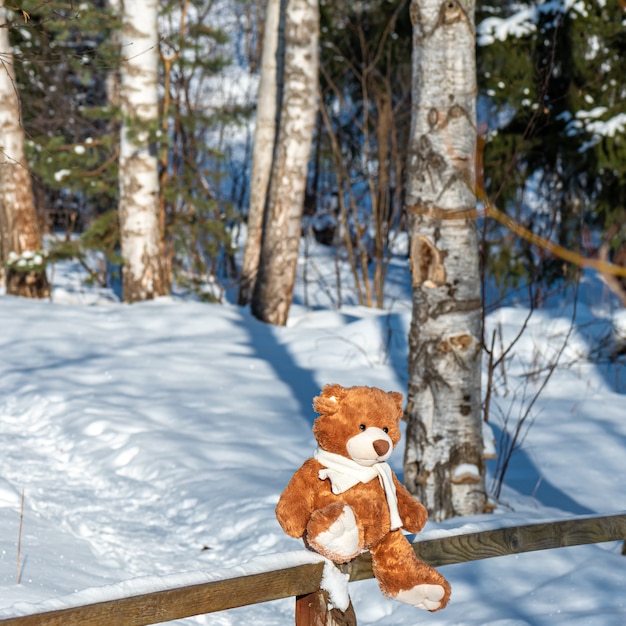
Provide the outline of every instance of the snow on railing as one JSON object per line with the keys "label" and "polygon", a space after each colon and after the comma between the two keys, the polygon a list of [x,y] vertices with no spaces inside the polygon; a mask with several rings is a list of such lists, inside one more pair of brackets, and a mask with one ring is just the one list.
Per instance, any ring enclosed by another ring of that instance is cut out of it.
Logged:
{"label": "snow on railing", "polygon": [[[373,577],[369,552],[338,568],[329,561],[311,552],[299,551],[256,557],[241,566],[209,572],[192,572],[172,575],[143,577],[101,587],[84,590],[68,596],[34,604],[22,603],[11,608],[21,614],[0,619],[0,626],[119,626],[142,626],[289,597],[296,597],[296,626],[343,624],[356,626],[356,618],[349,599],[346,583]],[[501,527],[498,522],[488,523],[489,528],[477,531],[472,530],[475,525],[458,529],[423,533],[413,546],[418,557],[433,566],[440,566],[540,550],[621,540],[626,539],[626,512],[616,514],[581,517],[516,526]]]}

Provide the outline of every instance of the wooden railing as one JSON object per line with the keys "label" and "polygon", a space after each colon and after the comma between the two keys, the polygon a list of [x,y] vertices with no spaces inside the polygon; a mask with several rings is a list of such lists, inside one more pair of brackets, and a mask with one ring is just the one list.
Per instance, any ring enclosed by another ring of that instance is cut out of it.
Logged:
{"label": "wooden railing", "polygon": [[[142,626],[289,597],[296,597],[296,625],[303,626],[339,624],[354,625],[356,621],[351,605],[344,614],[336,610],[328,611],[325,592],[320,591],[324,562],[303,564],[276,570],[122,597],[105,601],[22,616],[0,619],[0,626]],[[626,539],[626,513],[586,517],[467,533],[451,534],[433,539],[418,540],[412,545],[419,558],[434,566],[440,566],[539,550],[620,540]],[[370,554],[364,554],[341,568],[352,582],[373,577]]]}

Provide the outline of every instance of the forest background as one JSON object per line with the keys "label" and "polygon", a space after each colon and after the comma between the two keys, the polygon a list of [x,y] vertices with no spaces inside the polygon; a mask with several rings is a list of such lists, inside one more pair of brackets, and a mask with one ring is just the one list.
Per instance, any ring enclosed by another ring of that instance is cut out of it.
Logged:
{"label": "forest background", "polygon": [[[515,299],[536,308],[561,289],[577,284],[582,266],[594,266],[623,305],[626,301],[623,187],[624,88],[620,74],[624,40],[624,9],[616,3],[559,1],[480,8],[474,27],[474,1],[365,3],[353,7],[311,0],[206,3],[111,0],[78,5],[49,2],[20,7],[1,2],[0,49],[4,65],[0,90],[4,150],[0,170],[0,237],[7,294],[45,297],[50,293],[46,263],[74,257],[101,287],[113,287],[129,303],[173,293],[221,302],[238,292],[238,301],[265,323],[286,325],[302,251],[304,282],[320,281],[333,309],[347,303],[383,308],[390,303],[385,283],[392,258],[408,257],[412,278],[413,316],[409,340],[405,482],[438,520],[488,509],[484,483],[484,430],[489,418],[491,376],[482,395],[480,361],[484,351],[493,372],[496,337],[484,336],[484,320],[491,307]],[[330,281],[307,256],[307,242],[314,240],[333,249],[336,275]],[[623,356],[619,344],[611,353],[612,360]],[[52,233],[43,247],[39,232]]]}
{"label": "forest background", "polygon": [[[58,260],[77,259],[92,281],[128,302],[169,292],[187,299],[241,303],[243,247],[250,238],[250,212],[260,89],[258,78],[270,2],[102,2],[82,3],[34,2],[19,6],[0,0],[10,47],[0,54],[6,67],[10,56],[16,72],[0,100],[0,121],[24,132],[26,154],[19,170],[32,172],[36,229],[45,234],[42,250],[26,246],[16,255],[10,235],[20,230],[1,221],[3,268],[7,294],[25,276],[39,273],[38,296],[47,296]],[[625,305],[624,132],[625,128],[623,68],[626,19],[621,2],[554,0],[537,3],[480,5],[477,14],[478,106],[475,191],[479,206],[461,215],[479,233],[482,286],[482,317],[511,302],[535,310],[555,301],[576,299],[582,266],[593,266],[621,304]],[[411,193],[407,166],[412,148],[427,177],[444,180],[445,168],[425,134],[410,147],[416,79],[411,57],[416,8],[428,3],[410,2],[320,3],[319,74],[307,100],[319,100],[304,190],[297,221],[300,285],[299,303],[310,309],[343,309],[352,304],[392,311],[398,298],[389,268],[413,264],[414,247],[410,240]],[[124,290],[123,273],[129,264],[124,252],[124,141],[137,145],[158,165],[158,205],[162,228],[159,253],[165,289],[135,297]],[[138,19],[148,5],[159,10],[154,22],[136,23],[153,37],[155,57],[155,117],[133,128],[127,98],[120,96],[129,62],[145,54],[133,54],[121,8],[134,7]],[[505,472],[533,422],[533,405],[557,367],[577,321],[575,302],[571,325],[559,351],[539,355],[523,376],[536,387],[517,423],[504,414],[493,490],[486,505],[486,511],[499,498]],[[529,320],[506,346],[500,330],[470,337],[485,352],[485,395],[460,407],[462,418],[469,403],[478,410],[478,425],[489,422],[494,376],[506,377],[506,364]],[[616,389],[625,357],[624,337],[614,330],[593,356],[616,371]],[[435,116],[430,126],[452,128],[465,113],[463,107],[446,104],[444,117]],[[443,2],[440,24],[463,20],[462,2]],[[446,340],[433,353],[453,362],[468,344]],[[308,250],[324,245],[334,261],[331,273]],[[7,186],[3,177],[0,188],[0,215],[8,214]],[[471,468],[462,483],[484,469],[482,456]],[[19,95],[19,108],[7,112],[8,95]],[[418,352],[412,325],[409,352]],[[433,518],[447,517],[451,510],[444,507]],[[460,46],[450,60],[463,62]],[[433,284],[429,276],[420,289],[430,291]],[[412,479],[409,454],[404,477]],[[407,406],[414,405],[410,379]],[[269,222],[264,232],[278,230],[277,223]],[[3,162],[0,172],[4,176],[12,164]],[[407,451],[413,439],[408,425]]]}
{"label": "forest background", "polygon": [[[525,228],[525,238],[478,213],[484,274],[499,287],[488,307],[510,288],[536,304],[577,275],[577,265],[567,264],[533,240],[533,235],[582,255],[625,263],[624,79],[622,70],[626,43],[624,8],[620,2],[552,0],[548,2],[480,4],[477,8],[478,112],[480,184],[490,202]],[[175,290],[219,302],[239,280],[236,252],[244,240],[249,196],[254,117],[265,12],[263,1],[160,2],[158,21],[160,113],[153,137],[160,164],[160,194],[165,213],[168,283]],[[405,168],[410,119],[411,27],[408,1],[346,3],[330,0],[321,4],[320,96],[304,204],[303,231],[336,249],[338,263],[349,264],[356,279],[354,294],[333,293],[336,307],[347,300],[382,308],[385,303],[385,271],[394,249],[392,239],[404,228]],[[104,1],[70,3],[45,1],[6,6],[38,221],[43,231],[56,234],[49,259],[76,256],[89,270],[92,280],[119,289],[118,161],[120,112],[112,87],[119,65],[118,12]],[[623,281],[608,277],[616,293],[625,301]],[[95,249],[105,253],[95,264],[88,251]]]}

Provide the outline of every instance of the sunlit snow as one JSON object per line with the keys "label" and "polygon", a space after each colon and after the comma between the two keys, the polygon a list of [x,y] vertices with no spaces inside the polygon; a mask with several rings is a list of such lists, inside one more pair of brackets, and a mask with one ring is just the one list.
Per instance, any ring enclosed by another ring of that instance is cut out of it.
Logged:
{"label": "sunlit snow", "polygon": [[[409,279],[404,256],[393,259],[389,279],[390,298],[384,311],[352,306],[329,309],[334,262],[327,250],[311,244],[308,261],[319,269],[304,286],[301,263],[295,302],[287,328],[268,327],[234,304],[214,305],[168,298],[131,306],[118,303],[112,293],[83,285],[71,263],[53,268],[53,303],[0,296],[0,617],[101,599],[231,574],[274,567],[288,559],[317,558],[281,531],[273,512],[279,495],[296,469],[314,452],[312,400],[324,383],[363,384],[407,392],[407,335],[410,319]],[[624,320],[600,282],[586,275],[575,330],[568,340],[562,363],[532,407],[520,447],[513,454],[495,514],[428,524],[423,537],[580,515],[613,512],[626,508],[626,422],[623,404],[626,378],[621,370],[601,367],[591,360]],[[622,626],[626,616],[626,561],[619,542],[532,553],[440,568],[454,588],[450,607],[431,615],[383,598],[373,580],[348,585],[360,625],[411,626],[417,624],[479,626]],[[522,417],[569,328],[571,305],[560,305],[533,314],[526,332],[500,368],[494,388],[489,433],[502,453],[502,430]],[[181,624],[274,626],[293,623],[293,598],[177,621]],[[505,347],[517,335],[529,311],[522,306],[497,309],[488,319],[488,337],[497,329]],[[21,492],[25,501],[21,547],[21,584],[17,584]],[[389,462],[402,475],[402,442]],[[489,461],[488,487],[492,490],[495,461]]]}

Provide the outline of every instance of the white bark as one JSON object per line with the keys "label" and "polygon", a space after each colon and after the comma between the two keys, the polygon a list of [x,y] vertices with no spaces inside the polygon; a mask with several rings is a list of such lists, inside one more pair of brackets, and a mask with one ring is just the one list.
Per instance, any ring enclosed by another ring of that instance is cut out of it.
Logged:
{"label": "white bark", "polygon": [[[4,0],[0,0],[0,240],[0,251],[3,256],[0,261],[5,261],[12,252],[19,256],[28,251],[34,252],[41,250],[41,240],[37,221],[29,167],[26,161],[24,147],[24,132],[21,124],[19,96],[15,79],[13,60],[13,52],[10,46],[7,13]],[[12,277],[10,271],[7,283],[7,293],[37,297],[45,297],[50,293],[44,270]],[[6,278],[3,271],[1,277]]]}
{"label": "white bark", "polygon": [[319,9],[317,0],[288,0],[285,11],[285,40],[284,85],[280,116],[280,125],[272,168],[268,201],[264,218],[261,255],[251,308],[254,315],[265,322],[280,325],[285,325],[292,299],[295,279],[308,165],[317,110],[318,70]]}
{"label": "white bark", "polygon": [[119,207],[120,219],[121,251],[124,262],[123,271],[123,301],[132,302],[148,299],[164,294],[159,213],[158,163],[155,145],[151,141],[149,131],[156,132],[158,117],[158,32],[157,28],[158,0],[122,0],[121,65],[120,101],[122,114],[122,124],[120,142],[120,200]]}
{"label": "white bark", "polygon": [[413,318],[410,332],[409,381],[407,413],[408,425],[405,459],[405,480],[410,491],[419,497],[435,520],[483,512],[485,498],[481,427],[480,365],[481,345],[481,309],[478,249],[475,223],[470,216],[464,217],[463,211],[475,209],[476,90],[474,0],[412,0],[411,13],[413,28],[412,124],[407,167],[407,200],[411,241],[411,263],[413,287]]}
{"label": "white bark", "polygon": [[260,76],[257,101],[253,159],[250,184],[250,198],[247,223],[247,236],[242,265],[239,304],[248,304],[252,295],[260,257],[263,220],[275,144],[278,106],[277,69],[277,56],[279,40],[279,27],[281,0],[267,0]]}

